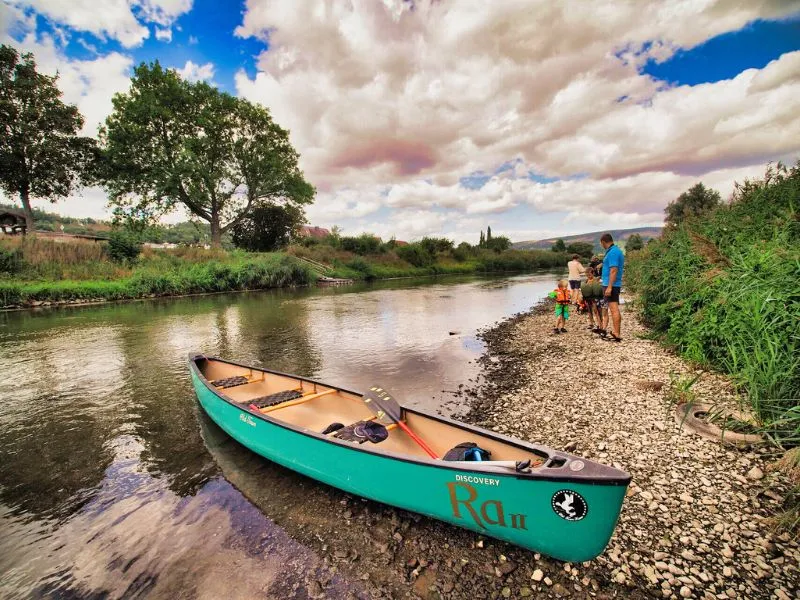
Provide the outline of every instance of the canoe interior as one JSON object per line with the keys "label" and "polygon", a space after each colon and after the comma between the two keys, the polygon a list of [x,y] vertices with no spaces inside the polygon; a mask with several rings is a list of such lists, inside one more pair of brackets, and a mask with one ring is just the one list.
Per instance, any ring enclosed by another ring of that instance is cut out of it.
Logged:
{"label": "canoe interior", "polygon": [[[197,366],[203,376],[211,383],[239,376],[247,378],[248,383],[226,388],[212,386],[221,394],[246,408],[253,400],[284,391],[295,390],[302,394],[301,398],[261,409],[261,412],[276,420],[317,432],[323,432],[331,423],[338,422],[346,425],[373,418],[373,414],[358,394],[289,376],[272,373],[209,358],[196,361]],[[450,449],[463,442],[475,442],[482,448],[491,451],[491,460],[515,461],[530,459],[535,465],[544,463],[549,458],[545,452],[516,446],[497,439],[413,412],[404,411],[405,421],[409,427],[431,447],[437,455],[442,456]],[[360,445],[361,449],[378,452],[389,452],[404,455],[410,458],[428,458],[427,454],[405,433],[398,427],[390,426],[388,439],[376,444],[368,442]]]}

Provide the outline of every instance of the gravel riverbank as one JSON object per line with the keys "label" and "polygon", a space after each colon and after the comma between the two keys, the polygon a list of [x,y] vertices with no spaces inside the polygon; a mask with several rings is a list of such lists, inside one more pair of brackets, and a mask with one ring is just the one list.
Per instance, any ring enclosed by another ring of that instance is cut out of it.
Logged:
{"label": "gravel riverbank", "polygon": [[[696,370],[649,339],[631,310],[624,310],[623,344],[605,343],[585,329],[585,317],[571,318],[566,335],[552,335],[552,307],[545,305],[506,320],[480,333],[488,348],[481,360],[484,376],[458,391],[456,403],[464,412],[457,418],[624,468],[634,476],[615,534],[603,555],[587,563],[565,563],[425,517],[352,496],[313,482],[243,451],[230,440],[230,455],[220,450],[216,455],[226,477],[315,557],[297,568],[303,582],[273,589],[263,597],[300,598],[471,600],[514,598],[719,598],[795,598],[800,580],[800,547],[787,534],[773,534],[769,519],[779,506],[787,483],[768,467],[774,458],[767,450],[727,448],[678,428],[668,398],[671,376],[696,375]],[[731,386],[723,377],[705,372],[692,388],[700,400],[733,401]],[[262,546],[248,550],[261,557]]]}
{"label": "gravel riverbank", "polygon": [[[623,468],[632,473],[633,481],[615,534],[604,554],[586,565],[562,565],[542,559],[544,566],[537,566],[576,598],[593,595],[625,597],[637,592],[656,597],[713,598],[794,598],[800,585],[800,552],[797,541],[786,534],[773,534],[769,518],[779,507],[787,483],[768,468],[774,458],[767,449],[732,449],[682,430],[674,418],[674,406],[668,399],[671,381],[680,376],[693,377],[698,371],[651,340],[633,311],[623,308],[623,344],[605,342],[586,329],[587,319],[580,315],[570,320],[567,334],[552,335],[552,307],[545,304],[524,315],[517,316],[482,334],[489,350],[482,360],[487,371],[483,384],[472,391],[472,406],[465,419],[499,432],[542,443]],[[721,375],[703,373],[692,389],[699,401],[735,403],[730,383]],[[534,592],[555,595],[555,587],[533,582]]]}

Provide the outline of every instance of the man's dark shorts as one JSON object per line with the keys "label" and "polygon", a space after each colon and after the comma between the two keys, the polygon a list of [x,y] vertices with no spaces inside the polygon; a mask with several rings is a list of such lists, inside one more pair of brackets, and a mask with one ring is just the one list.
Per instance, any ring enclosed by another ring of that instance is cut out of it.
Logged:
{"label": "man's dark shorts", "polygon": [[576,289],[580,289],[581,281],[582,280],[569,280],[570,289],[574,290]]}
{"label": "man's dark shorts", "polygon": [[605,297],[606,301],[609,302],[619,303],[620,291],[621,287],[612,287],[610,296]]}

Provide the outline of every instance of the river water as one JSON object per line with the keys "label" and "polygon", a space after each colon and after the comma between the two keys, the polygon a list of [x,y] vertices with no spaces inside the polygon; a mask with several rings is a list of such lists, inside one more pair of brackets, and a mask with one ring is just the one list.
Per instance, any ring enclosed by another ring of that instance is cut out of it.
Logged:
{"label": "river water", "polygon": [[271,291],[0,314],[0,598],[314,598],[322,579],[326,597],[366,597],[362,578],[331,568],[325,551],[335,545],[336,526],[327,508],[353,500],[344,494],[269,463],[235,444],[200,411],[187,375],[186,354],[196,351],[312,377],[359,391],[378,381],[406,404],[448,414],[457,408],[453,391],[479,374],[476,360],[483,350],[476,330],[529,307],[554,286],[554,274],[500,278],[447,278],[435,280],[402,280],[334,288]]}

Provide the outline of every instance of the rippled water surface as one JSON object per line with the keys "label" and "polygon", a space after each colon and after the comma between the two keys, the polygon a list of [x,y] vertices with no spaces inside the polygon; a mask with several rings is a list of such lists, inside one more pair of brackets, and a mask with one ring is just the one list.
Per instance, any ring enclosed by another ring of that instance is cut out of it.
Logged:
{"label": "rippled water surface", "polygon": [[0,598],[180,597],[185,598],[309,598],[309,580],[324,579],[328,597],[363,596],[359,582],[331,570],[315,546],[304,541],[324,517],[324,504],[341,502],[343,494],[269,463],[239,447],[201,413],[188,380],[185,357],[192,350],[315,378],[358,390],[379,381],[407,404],[447,412],[454,406],[452,391],[478,373],[475,360],[482,350],[476,330],[528,307],[554,286],[553,274],[498,279],[449,279],[434,281],[402,281],[337,288],[224,295],[79,308],[0,313]]}

